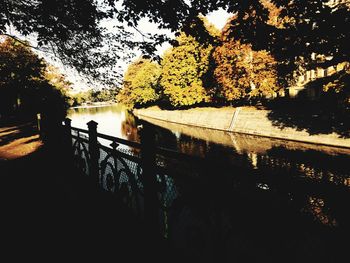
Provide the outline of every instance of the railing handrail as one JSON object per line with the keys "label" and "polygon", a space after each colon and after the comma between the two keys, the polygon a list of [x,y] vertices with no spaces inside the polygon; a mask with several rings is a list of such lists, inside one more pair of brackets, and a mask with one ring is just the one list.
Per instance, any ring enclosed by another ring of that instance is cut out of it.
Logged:
{"label": "railing handrail", "polygon": [[[136,155],[133,155],[125,153],[121,151],[117,150],[119,156],[135,162],[139,162],[140,161],[140,157]],[[109,152],[112,150],[110,147],[102,145],[99,145],[99,148],[103,149],[104,151]]]}
{"label": "railing handrail", "polygon": [[112,141],[135,148],[141,148],[141,144],[139,142],[131,141],[117,137],[109,135],[98,133],[97,134],[98,138],[106,139]]}
{"label": "railing handrail", "polygon": [[[125,145],[135,148],[139,149],[141,148],[141,144],[139,142],[131,141],[117,137],[105,134],[99,133],[97,133],[97,137],[119,143]],[[71,127],[71,130],[88,134],[89,131],[84,129],[75,127]]]}
{"label": "railing handrail", "polygon": [[85,133],[88,133],[88,130],[83,129],[75,127],[71,127],[72,130]]}
{"label": "railing handrail", "polygon": [[[170,157],[177,158],[184,160],[189,160],[198,162],[203,161],[203,158],[198,156],[188,154],[177,151],[162,147],[158,146],[156,148],[156,153],[161,154],[166,157]],[[141,147],[141,143],[133,141],[131,141],[121,138],[105,134],[99,133],[97,133],[97,137],[115,142],[135,148],[140,149]],[[88,133],[88,130],[83,129],[75,127],[71,127],[71,129],[79,132]]]}

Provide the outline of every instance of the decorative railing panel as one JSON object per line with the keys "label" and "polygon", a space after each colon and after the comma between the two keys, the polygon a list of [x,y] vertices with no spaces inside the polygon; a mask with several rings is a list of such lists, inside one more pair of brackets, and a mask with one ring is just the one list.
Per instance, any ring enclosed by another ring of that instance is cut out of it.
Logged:
{"label": "decorative railing panel", "polygon": [[89,166],[90,162],[89,147],[89,142],[88,138],[87,131],[75,129],[72,129],[72,146],[74,162],[75,164],[84,174],[89,175],[90,173]]}
{"label": "decorative railing panel", "polygon": [[143,216],[143,185],[141,179],[142,169],[140,165],[140,157],[134,149],[121,148],[116,142],[112,142],[111,148],[99,144],[99,178],[100,186],[105,190],[119,195],[124,202],[138,215]]}
{"label": "decorative railing panel", "polygon": [[[258,244],[269,245],[268,242],[263,242],[258,238],[270,235],[269,229],[275,226],[277,219],[286,222],[299,222],[301,213],[308,214],[310,218],[330,227],[336,227],[348,221],[346,202],[341,202],[349,197],[348,189],[341,188],[341,181],[348,180],[348,176],[323,174],[322,178],[317,177],[320,173],[299,164],[261,156],[256,161],[260,163],[260,169],[234,166],[219,158],[205,159],[191,156],[155,146],[151,149],[144,148],[145,138],[141,138],[141,143],[128,141],[118,138],[101,134],[89,127],[89,130],[71,128],[71,144],[76,164],[88,177],[95,178],[100,188],[116,195],[140,218],[146,219],[151,200],[151,210],[156,212],[157,226],[163,236],[171,240],[174,245],[180,248],[184,246],[197,251],[203,260],[220,255],[219,243],[223,247],[231,248],[237,246],[248,235]],[[328,207],[335,203],[339,213],[334,216]],[[97,165],[97,174],[93,173],[92,164],[95,156]],[[334,176],[333,182],[329,183],[323,178]],[[148,199],[150,191],[154,193],[155,199]],[[287,233],[294,236],[296,230],[294,229]],[[151,141],[146,141],[147,146],[153,145]],[[302,169],[305,176],[298,176]],[[91,136],[96,136],[96,143],[92,140]],[[297,233],[302,235],[303,228]],[[155,163],[146,163],[151,159]],[[286,232],[289,227],[282,227]],[[146,174],[149,170],[154,174]],[[154,158],[147,158],[154,154]],[[279,242],[273,244],[278,247]],[[153,184],[150,179],[155,179]]]}
{"label": "decorative railing panel", "polygon": [[[72,148],[75,164],[82,172],[88,176],[93,176],[91,166],[91,151],[95,149],[89,147],[89,134],[96,134],[97,138],[98,174],[97,173],[99,187],[105,191],[111,192],[119,196],[122,201],[137,215],[142,218],[144,217],[144,189],[141,148],[141,144],[110,136],[77,128],[71,128]],[[187,174],[190,173],[194,174],[193,163],[186,165],[186,160],[179,167],[179,160],[188,159],[187,161],[194,161],[189,156],[165,149],[157,148],[157,153],[145,153],[148,154],[154,154],[156,162],[154,168],[156,179],[156,184],[154,189],[158,201],[155,205],[158,211],[159,225],[160,230],[164,237],[168,237],[169,233],[169,214],[171,214],[172,206],[175,200],[180,197],[181,193],[176,186],[182,184],[176,176],[182,177],[184,174],[178,171],[185,170]]]}

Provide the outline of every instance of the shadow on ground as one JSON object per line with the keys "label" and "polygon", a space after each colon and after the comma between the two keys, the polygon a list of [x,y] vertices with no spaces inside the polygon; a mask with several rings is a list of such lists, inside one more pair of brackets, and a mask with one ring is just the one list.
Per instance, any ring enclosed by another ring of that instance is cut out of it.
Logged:
{"label": "shadow on ground", "polygon": [[335,133],[339,134],[339,137],[346,138],[350,138],[350,109],[346,109],[339,106],[336,101],[324,100],[314,100],[314,101],[303,99],[296,99],[292,100],[284,99],[280,99],[270,103],[267,108],[270,112],[268,117],[274,125],[282,128],[289,127],[294,128],[300,131],[303,130],[307,131],[310,135]]}
{"label": "shadow on ground", "polygon": [[27,124],[15,126],[0,128],[0,147],[10,143],[14,141],[15,140],[22,138],[31,137],[35,135],[37,135],[37,130],[36,126],[32,123],[27,123]]}
{"label": "shadow on ground", "polygon": [[[195,168],[193,163],[174,163],[171,172],[176,173],[178,169],[186,173],[173,177],[180,194],[176,199],[168,215],[170,241],[166,242],[142,222],[135,218],[117,197],[96,189],[88,177],[84,176],[71,164],[67,155],[60,151],[59,145],[51,145],[55,148],[45,145],[25,156],[11,160],[0,160],[0,193],[2,254],[4,258],[34,260],[94,261],[155,262],[270,262],[340,262],[346,252],[348,233],[348,191],[325,191],[327,184],[306,184],[298,179],[294,179],[287,173],[270,174],[270,170],[265,167],[269,177],[254,170],[230,166],[230,157],[218,158],[218,149],[213,147],[205,165],[199,162],[201,176],[190,172]],[[333,223],[333,214],[341,228],[325,227],[312,218]],[[269,155],[283,155],[283,149],[274,149]],[[317,155],[316,161],[320,160],[326,165],[338,165],[324,160]],[[295,159],[301,156],[302,152],[295,152]],[[327,211],[329,203],[334,210]],[[309,212],[310,216],[299,215]],[[322,198],[328,193],[329,199]],[[306,201],[309,205],[303,210]],[[271,191],[267,191],[266,187],[271,187]]]}
{"label": "shadow on ground", "polygon": [[[148,232],[143,223],[134,218],[116,197],[101,192],[93,187],[90,181],[81,175],[60,152],[51,150],[44,146],[29,154],[12,160],[0,159],[0,179],[1,233],[3,257],[7,258],[6,253],[11,259],[60,260],[70,261],[75,260],[112,260],[120,261],[124,258],[128,262],[134,262],[142,260],[153,260],[158,261],[170,253],[167,246],[160,237]],[[166,261],[171,261],[173,257]]]}
{"label": "shadow on ground", "polygon": [[271,111],[268,117],[276,126],[282,127],[291,127],[300,130],[305,130],[310,134],[321,134],[338,133],[339,137],[350,138],[350,95],[349,91],[350,83],[350,73],[341,71],[333,75],[317,79],[308,83],[303,90],[298,93],[298,97],[293,99],[287,98],[283,98],[272,101],[268,107]]}

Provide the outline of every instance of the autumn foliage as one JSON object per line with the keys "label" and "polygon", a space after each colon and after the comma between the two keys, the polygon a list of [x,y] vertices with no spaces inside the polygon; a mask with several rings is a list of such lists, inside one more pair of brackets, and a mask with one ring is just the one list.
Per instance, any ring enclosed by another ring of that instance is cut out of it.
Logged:
{"label": "autumn foliage", "polygon": [[177,44],[165,52],[160,64],[143,59],[139,59],[130,65],[125,75],[123,88],[118,96],[118,100],[130,107],[141,106],[151,102],[164,101],[174,107],[179,107],[197,105],[201,103],[216,102],[232,103],[239,101],[262,97],[273,97],[279,89],[277,81],[276,60],[265,50],[254,51],[250,44],[243,44],[229,36],[230,27],[226,26],[221,34],[218,30],[203,17],[199,17],[186,32],[180,31],[176,40]]}
{"label": "autumn foliage", "polygon": [[194,37],[186,35],[185,33],[181,33],[177,40],[180,46],[174,47],[166,52],[161,63],[162,67],[162,75],[160,83],[163,89],[164,94],[169,101],[174,106],[188,106],[203,102],[208,102],[210,98],[204,86],[202,78],[207,71],[209,66],[209,57],[213,48],[211,45],[206,46],[198,42]]}
{"label": "autumn foliage", "polygon": [[250,45],[242,44],[238,41],[230,40],[223,43],[221,46],[217,47],[213,55],[217,66],[214,71],[214,75],[219,85],[219,90],[222,96],[228,101],[233,101],[241,99],[249,99],[253,97],[272,97],[279,88],[277,81],[276,62],[270,54],[266,50],[253,51]]}
{"label": "autumn foliage", "polygon": [[[307,71],[318,69],[326,69],[330,66],[349,61],[349,50],[347,46],[349,35],[346,27],[349,23],[348,14],[350,5],[342,3],[337,4],[325,3],[321,1],[291,1],[255,0],[253,1],[227,1],[227,10],[233,14],[224,27],[220,32],[202,16],[186,20],[172,48],[165,53],[160,64],[161,70],[159,86],[157,91],[158,98],[174,107],[190,106],[205,103],[234,104],[238,102],[252,104],[258,100],[273,98],[281,94],[288,94],[288,88],[298,85],[296,79]],[[339,94],[346,94],[344,86],[336,81],[329,84],[321,93],[325,94],[335,90]],[[192,0],[193,8],[199,8],[202,14],[208,13]]]}
{"label": "autumn foliage", "polygon": [[152,62],[150,59],[140,58],[129,66],[125,74],[123,84],[123,88],[117,97],[117,100],[121,102],[127,106],[131,108],[135,106],[143,106],[149,103],[157,100],[159,96],[156,91],[159,84],[159,79],[161,71],[160,65],[155,62]]}

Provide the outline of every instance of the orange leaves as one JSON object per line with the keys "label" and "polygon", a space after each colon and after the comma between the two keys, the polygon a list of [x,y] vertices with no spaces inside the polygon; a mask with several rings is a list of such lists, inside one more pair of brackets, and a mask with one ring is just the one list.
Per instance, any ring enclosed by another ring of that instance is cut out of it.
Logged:
{"label": "orange leaves", "polygon": [[220,87],[219,89],[221,94],[229,101],[233,101],[239,99],[262,96],[273,96],[275,91],[280,90],[277,81],[276,62],[272,56],[265,50],[257,51],[253,51],[250,45],[242,44],[239,41],[231,40],[224,42],[221,46],[217,47],[213,55],[217,66],[213,72]]}

